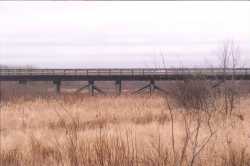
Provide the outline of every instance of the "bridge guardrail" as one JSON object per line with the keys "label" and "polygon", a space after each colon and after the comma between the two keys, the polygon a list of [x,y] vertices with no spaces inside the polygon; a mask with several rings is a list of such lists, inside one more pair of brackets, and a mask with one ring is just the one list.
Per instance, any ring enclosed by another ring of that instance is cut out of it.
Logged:
{"label": "bridge guardrail", "polygon": [[146,68],[122,69],[115,68],[113,69],[0,69],[0,76],[16,76],[29,75],[33,76],[46,75],[58,75],[62,76],[62,75],[66,76],[70,75],[77,76],[82,76],[80,75],[89,76],[93,75],[100,76],[107,76],[120,75],[122,76],[127,75],[131,76],[142,75],[187,75],[192,74],[197,75],[201,74],[202,75],[246,75],[250,74],[250,68],[234,68],[236,69],[230,68],[225,69],[221,68],[156,68],[158,69],[152,68]]}

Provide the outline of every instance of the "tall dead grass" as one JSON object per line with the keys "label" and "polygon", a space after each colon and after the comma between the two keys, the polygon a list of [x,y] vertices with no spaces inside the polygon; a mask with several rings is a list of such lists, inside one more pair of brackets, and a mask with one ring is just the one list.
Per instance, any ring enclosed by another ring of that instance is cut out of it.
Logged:
{"label": "tall dead grass", "polygon": [[[209,114],[205,111],[197,111],[205,108],[203,107],[194,107],[183,105],[172,97],[164,97],[155,95],[151,97],[146,96],[96,97],[67,95],[48,98],[39,97],[29,100],[20,98],[4,103],[1,109],[1,145],[0,162],[2,166],[9,165],[33,165],[103,165],[122,165],[126,166],[135,165],[141,166],[162,165],[183,166],[190,165],[234,166],[238,165],[245,166],[250,166],[250,152],[249,148],[250,136],[249,123],[250,114],[248,108],[249,102],[248,98],[242,98],[240,105],[235,105],[238,111],[232,112],[230,117],[225,118],[225,114],[218,110]],[[221,108],[220,101],[215,100],[216,108]],[[194,111],[186,111],[191,109]]]}

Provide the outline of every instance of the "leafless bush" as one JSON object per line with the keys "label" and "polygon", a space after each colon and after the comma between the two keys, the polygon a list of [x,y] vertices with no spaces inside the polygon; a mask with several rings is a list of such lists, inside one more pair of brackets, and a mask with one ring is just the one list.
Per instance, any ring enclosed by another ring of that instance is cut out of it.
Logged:
{"label": "leafless bush", "polygon": [[179,105],[183,107],[187,110],[204,110],[209,111],[207,110],[215,107],[211,107],[215,104],[216,96],[216,92],[211,88],[211,84],[208,80],[204,79],[197,78],[197,80],[194,76],[194,78],[189,80],[185,80],[184,82],[177,82],[175,86],[171,91],[173,96],[175,100],[178,104]]}
{"label": "leafless bush", "polygon": [[[183,126],[185,130],[185,134],[183,144],[180,149],[176,149],[175,133],[174,128],[174,118],[173,109],[170,104],[169,101],[168,97],[166,97],[167,107],[167,110],[168,108],[171,119],[171,141],[172,145],[173,161],[173,165],[176,166],[188,165],[192,166],[195,165],[196,158],[198,158],[200,153],[202,152],[216,132],[212,129],[210,124],[211,114],[207,113],[206,116],[209,116],[209,118],[205,118],[205,121],[203,120],[202,115],[201,108],[204,108],[203,104],[202,107],[197,107],[196,101],[191,109],[195,112],[191,112],[186,109],[190,108],[184,105],[184,112],[182,112],[183,124]],[[207,135],[201,139],[200,136],[200,131],[202,128],[207,128],[209,129]],[[187,157],[191,155],[191,157]]]}
{"label": "leafless bush", "polygon": [[[224,43],[222,54],[220,54],[219,58],[221,62],[221,68],[222,66],[224,72],[223,75],[223,80],[221,88],[220,87],[222,97],[223,99],[223,109],[226,115],[231,115],[234,109],[236,104],[240,101],[240,95],[238,94],[239,88],[235,79],[235,69],[240,65],[239,62],[240,58],[239,49],[232,41],[230,42],[228,42]],[[228,75],[232,77],[231,78],[229,81],[227,78]],[[230,73],[227,73],[229,68],[231,69]]]}

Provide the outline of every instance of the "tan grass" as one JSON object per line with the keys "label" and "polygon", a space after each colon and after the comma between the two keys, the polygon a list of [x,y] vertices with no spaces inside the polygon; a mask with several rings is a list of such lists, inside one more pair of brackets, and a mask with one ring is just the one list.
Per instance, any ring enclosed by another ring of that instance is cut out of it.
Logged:
{"label": "tan grass", "polygon": [[[35,98],[31,100],[27,100],[21,98],[2,103],[1,112],[1,150],[0,159],[1,165],[66,165],[64,166],[73,165],[138,165],[191,165],[193,145],[190,141],[188,145],[183,159],[181,156],[186,136],[183,118],[183,110],[179,107],[173,107],[173,124],[176,154],[173,152],[171,136],[171,117],[164,97],[158,96],[147,97],[149,96],[92,97],[68,95],[49,98]],[[250,102],[249,97],[242,99],[241,103],[231,117],[226,117],[219,112],[215,112],[211,121],[212,130],[217,131],[195,159],[194,165],[229,166],[250,166]],[[198,140],[199,146],[208,137],[210,132],[205,123],[202,123]],[[196,127],[194,117],[192,114],[190,125],[191,129]],[[205,120],[205,115],[201,115]]]}

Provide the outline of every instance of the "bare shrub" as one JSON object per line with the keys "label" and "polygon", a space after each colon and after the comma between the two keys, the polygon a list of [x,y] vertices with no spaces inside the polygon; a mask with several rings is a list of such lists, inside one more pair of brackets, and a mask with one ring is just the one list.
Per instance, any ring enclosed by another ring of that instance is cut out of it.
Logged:
{"label": "bare shrub", "polygon": [[[216,132],[211,127],[210,122],[210,118],[208,119],[203,120],[202,116],[202,112],[200,111],[200,107],[193,107],[193,109],[197,108],[198,109],[193,111],[195,112],[191,112],[187,110],[186,111],[187,107],[183,107],[186,108],[182,114],[183,127],[185,132],[184,140],[183,143],[179,149],[176,148],[176,144],[175,137],[176,137],[174,129],[174,116],[173,109],[169,103],[169,100],[167,96],[167,105],[169,112],[171,116],[171,145],[173,157],[173,165],[180,165],[180,166],[184,165],[188,165],[192,166],[195,165],[195,162],[198,157],[208,144],[210,140],[214,135]],[[201,129],[204,128],[209,128],[208,132],[205,137],[201,138],[200,137]],[[209,115],[210,117],[210,114],[206,114]]]}
{"label": "bare shrub", "polygon": [[[212,112],[216,110],[216,93],[212,89],[208,81],[195,76],[190,80],[177,84],[173,92],[174,97],[177,103],[182,106],[184,110],[182,113],[183,128],[185,129],[185,134],[183,143],[180,149],[176,149],[175,133],[174,128],[174,116],[173,109],[170,103],[170,100],[168,96],[166,96],[167,108],[169,112],[171,119],[171,139],[173,158],[173,165],[188,165],[192,166],[195,165],[196,161],[200,154],[205,148],[208,144],[210,140],[216,132],[212,127],[210,121],[212,117]],[[200,133],[202,128],[208,129],[208,132],[205,137],[201,138]]]}
{"label": "bare shrub", "polygon": [[216,95],[215,93],[211,87],[211,85],[208,80],[204,79],[196,78],[194,77],[193,79],[187,80],[183,82],[177,82],[175,86],[171,91],[174,98],[180,106],[184,107],[187,110],[207,110],[210,108],[215,108],[213,107],[209,107],[215,105]]}
{"label": "bare shrub", "polygon": [[223,100],[222,105],[222,109],[227,116],[228,114],[230,117],[237,106],[240,102],[240,97],[241,97],[239,93],[238,94],[239,88],[234,81],[232,82],[225,82],[223,86],[221,88],[221,97]]}
{"label": "bare shrub", "polygon": [[[219,56],[220,64],[223,70],[223,80],[222,85],[220,89],[223,100],[223,109],[225,114],[231,116],[236,104],[240,101],[240,96],[237,92],[239,91],[239,86],[238,88],[237,83],[235,80],[235,70],[240,64],[239,65],[240,60],[239,47],[236,46],[233,41],[229,41],[231,42],[225,42],[223,46],[222,52]],[[232,79],[228,80],[228,76],[232,77],[230,78]]]}

